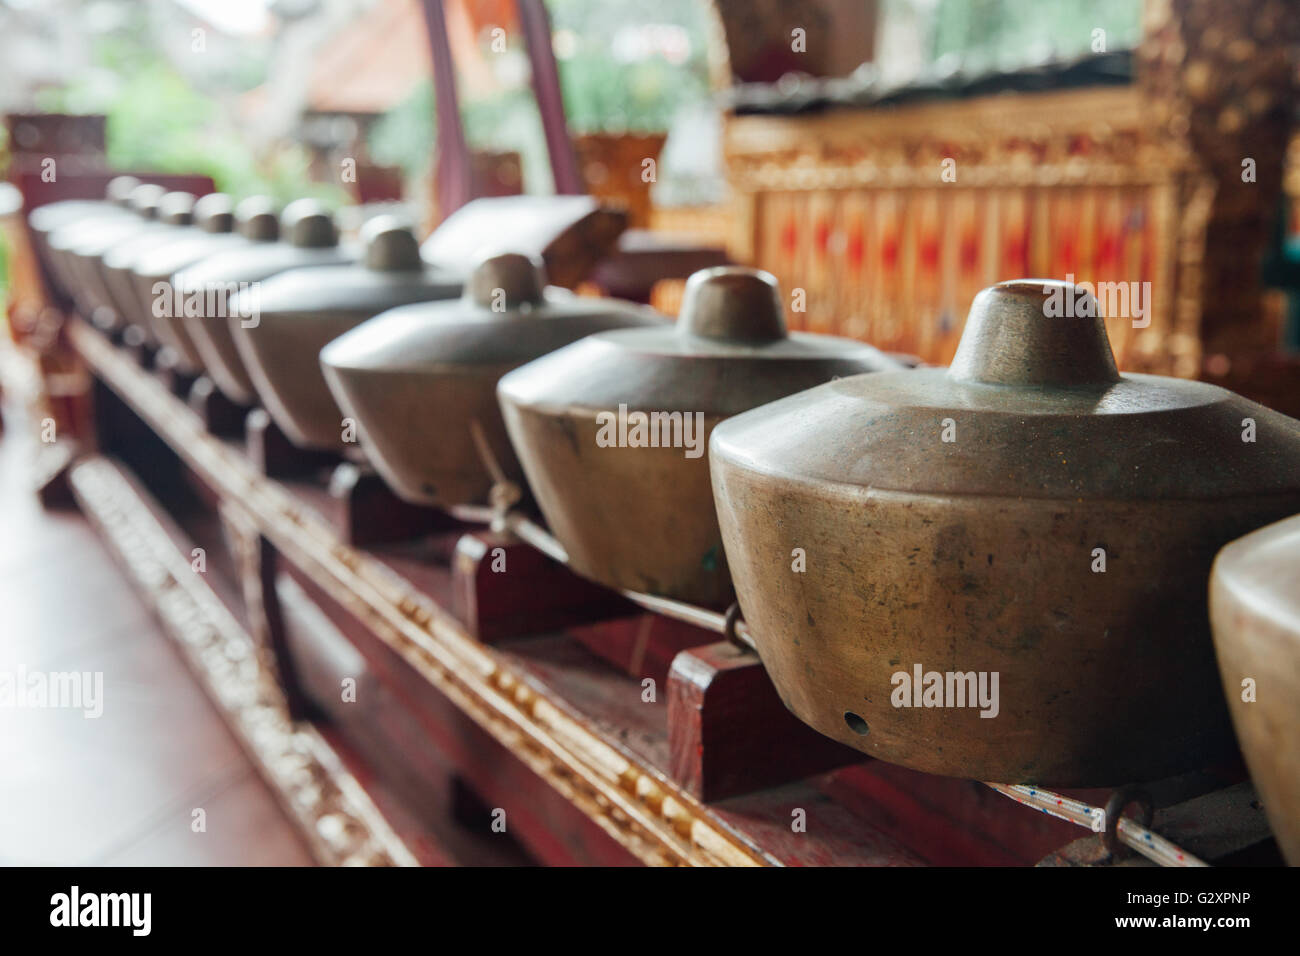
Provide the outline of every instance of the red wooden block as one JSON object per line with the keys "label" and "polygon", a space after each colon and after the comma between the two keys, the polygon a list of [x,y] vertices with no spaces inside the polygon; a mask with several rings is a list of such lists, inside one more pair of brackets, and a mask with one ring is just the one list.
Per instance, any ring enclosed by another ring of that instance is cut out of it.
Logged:
{"label": "red wooden block", "polygon": [[345,542],[355,547],[365,547],[405,540],[460,526],[460,522],[440,510],[408,503],[397,497],[383,480],[371,468],[345,461],[334,468],[329,481],[330,496],[338,506],[331,517],[335,520],[341,536]]}
{"label": "red wooden block", "polygon": [[698,799],[712,801],[786,783],[865,759],[860,753],[826,738],[804,725],[784,707],[757,656],[725,641],[680,652],[671,664],[668,688],[668,712],[671,777]]}
{"label": "red wooden block", "polygon": [[256,408],[247,413],[244,429],[247,453],[255,468],[268,477],[284,482],[298,494],[308,499],[334,527],[343,541],[354,547],[370,547],[419,538],[436,532],[463,527],[463,523],[439,510],[405,502],[396,496],[382,479],[367,465],[341,460],[336,453],[300,449],[290,442],[264,409]]}
{"label": "red wooden block", "polygon": [[553,630],[561,627],[632,614],[633,607],[616,593],[578,577],[562,565],[509,534],[484,529],[460,537],[453,558],[453,612],[473,636],[486,643]]}

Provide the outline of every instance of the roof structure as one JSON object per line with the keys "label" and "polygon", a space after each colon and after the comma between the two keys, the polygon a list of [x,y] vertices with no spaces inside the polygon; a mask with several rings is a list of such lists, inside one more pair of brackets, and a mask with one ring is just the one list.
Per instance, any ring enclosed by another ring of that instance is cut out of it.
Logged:
{"label": "roof structure", "polygon": [[430,57],[426,30],[420,5],[416,0],[379,0],[370,11],[341,30],[322,47],[315,60],[308,88],[307,109],[320,113],[371,114],[383,113],[409,95],[419,82],[430,75]]}

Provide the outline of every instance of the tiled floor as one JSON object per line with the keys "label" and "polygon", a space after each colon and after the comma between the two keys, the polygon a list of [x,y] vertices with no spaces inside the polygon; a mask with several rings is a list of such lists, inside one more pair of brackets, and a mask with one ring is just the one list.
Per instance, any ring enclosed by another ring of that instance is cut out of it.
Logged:
{"label": "tiled floor", "polygon": [[[14,422],[0,441],[0,681],[6,675],[77,671],[103,673],[102,716],[88,719],[80,710],[6,706],[0,697],[0,864],[310,865],[311,861],[302,842],[196,682],[84,520],[76,512],[45,513],[27,486],[32,449]],[[197,833],[195,810],[202,810],[206,829]]]}

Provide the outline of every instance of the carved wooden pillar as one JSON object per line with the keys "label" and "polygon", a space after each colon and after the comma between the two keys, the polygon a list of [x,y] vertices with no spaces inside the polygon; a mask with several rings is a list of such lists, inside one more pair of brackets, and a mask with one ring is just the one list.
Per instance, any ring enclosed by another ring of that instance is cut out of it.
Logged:
{"label": "carved wooden pillar", "polygon": [[1300,36],[1300,21],[1292,0],[1147,0],[1144,10],[1144,39],[1139,52],[1139,81],[1150,105],[1152,122],[1173,140],[1180,142],[1216,184],[1205,233],[1200,276],[1179,276],[1180,296],[1193,296],[1200,315],[1200,337],[1206,362],[1222,374],[1233,359],[1265,353],[1276,348],[1278,332],[1262,306],[1261,265],[1281,197],[1284,161],[1294,111],[1295,73],[1289,57]]}

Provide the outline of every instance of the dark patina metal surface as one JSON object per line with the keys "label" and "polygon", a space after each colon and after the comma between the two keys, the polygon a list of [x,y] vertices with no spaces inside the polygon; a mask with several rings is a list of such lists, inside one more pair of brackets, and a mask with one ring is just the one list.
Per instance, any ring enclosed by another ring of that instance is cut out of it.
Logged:
{"label": "dark patina metal surface", "polygon": [[[612,587],[663,596],[717,608],[730,603],[732,590],[712,500],[706,449],[710,431],[726,417],[837,377],[899,366],[890,358],[863,343],[824,336],[786,333],[782,300],[774,277],[755,270],[728,267],[703,271],[690,278],[677,327],[599,333],[504,376],[498,389],[509,433],[540,508],[577,573]],[[601,447],[611,416],[617,417],[621,404],[627,413],[680,415],[682,440],[689,421],[700,457],[687,457],[687,448],[660,441],[660,447]]]}
{"label": "dark patina metal surface", "polygon": [[404,306],[378,316],[324,347],[320,361],[332,391],[346,415],[357,420],[363,449],[380,474],[401,497],[414,502],[439,506],[485,505],[497,473],[513,483],[523,484],[523,473],[509,442],[496,396],[497,381],[508,371],[595,332],[624,327],[666,324],[665,318],[649,309],[611,300],[579,297],[560,289],[546,287],[541,261],[516,253],[489,257],[472,272],[461,299]]}
{"label": "dark patina metal surface", "polygon": [[[1027,280],[986,289],[973,305],[953,367],[841,379],[735,418],[716,429],[710,450],[716,503],[739,600],[762,658],[786,705],[816,730],[874,756],[929,772],[1005,782],[1100,786],[1158,778],[1222,760],[1233,748],[1211,647],[1204,594],[1214,553],[1227,541],[1300,508],[1300,423],[1211,385],[1162,377],[1116,373],[1101,319],[1047,316],[1046,300],[1058,284]],[[973,706],[895,707],[891,696],[918,664],[924,672],[999,675],[998,716],[986,718]],[[793,568],[796,549],[805,556],[804,571]]]}
{"label": "dark patina metal surface", "polygon": [[227,324],[261,402],[283,432],[297,447],[345,452],[355,450],[358,445],[345,439],[344,418],[325,381],[318,356],[327,343],[381,312],[400,305],[456,297],[462,292],[463,279],[421,261],[418,243],[411,231],[388,217],[378,217],[367,222],[362,231],[363,260],[358,263],[281,272],[262,283],[257,299],[258,317],[251,323],[242,318],[244,292],[234,296]]}

